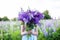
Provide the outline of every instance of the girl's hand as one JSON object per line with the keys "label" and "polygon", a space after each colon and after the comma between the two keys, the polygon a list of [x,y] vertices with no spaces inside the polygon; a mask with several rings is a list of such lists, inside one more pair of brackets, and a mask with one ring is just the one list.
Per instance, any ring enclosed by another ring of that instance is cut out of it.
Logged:
{"label": "girl's hand", "polygon": [[29,32],[28,30],[28,34],[32,34],[32,33],[31,29]]}

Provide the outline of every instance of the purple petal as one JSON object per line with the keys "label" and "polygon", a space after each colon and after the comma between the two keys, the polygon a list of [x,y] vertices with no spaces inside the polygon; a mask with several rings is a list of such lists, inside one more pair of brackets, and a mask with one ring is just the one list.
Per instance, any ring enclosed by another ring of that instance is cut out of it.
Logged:
{"label": "purple petal", "polygon": [[41,18],[42,19],[43,18],[43,14],[39,12],[35,11],[27,10],[29,11],[19,13],[19,17],[17,18],[20,20],[24,20],[22,21],[27,22],[31,21],[36,24],[38,24]]}

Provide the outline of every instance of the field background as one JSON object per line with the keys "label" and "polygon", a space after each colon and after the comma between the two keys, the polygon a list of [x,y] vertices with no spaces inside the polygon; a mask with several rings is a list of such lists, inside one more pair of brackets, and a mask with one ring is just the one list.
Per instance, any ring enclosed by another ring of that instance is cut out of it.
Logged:
{"label": "field background", "polygon": [[[40,20],[39,28],[38,32],[39,30],[38,36],[38,40],[60,40],[60,20],[54,20],[50,19],[52,20]],[[21,40],[21,36],[22,37],[20,33],[20,22],[18,21],[0,21],[0,40]]]}

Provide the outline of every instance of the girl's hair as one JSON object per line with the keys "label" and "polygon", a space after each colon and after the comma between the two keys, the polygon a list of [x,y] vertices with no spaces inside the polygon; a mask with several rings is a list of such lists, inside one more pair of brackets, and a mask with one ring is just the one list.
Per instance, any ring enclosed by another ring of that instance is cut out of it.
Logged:
{"label": "girl's hair", "polygon": [[23,29],[22,29],[24,33],[25,27],[24,23],[23,25]]}
{"label": "girl's hair", "polygon": [[25,27],[24,20],[23,22],[22,20],[20,25],[22,25],[22,30],[24,33]]}

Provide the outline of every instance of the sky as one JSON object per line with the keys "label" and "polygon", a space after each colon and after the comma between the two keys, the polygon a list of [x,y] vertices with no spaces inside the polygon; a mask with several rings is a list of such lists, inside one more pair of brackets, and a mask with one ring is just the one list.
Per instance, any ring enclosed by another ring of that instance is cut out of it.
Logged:
{"label": "sky", "polygon": [[30,8],[32,10],[37,10],[43,13],[46,9],[47,10],[49,11],[49,15],[54,19],[56,19],[60,18],[60,0],[0,0],[0,17],[2,17],[6,16],[10,19],[17,17],[18,17],[18,15],[21,10],[22,7],[24,11],[25,9],[25,11]]}

